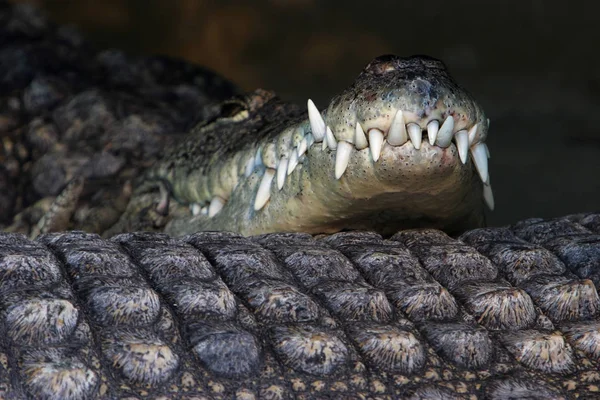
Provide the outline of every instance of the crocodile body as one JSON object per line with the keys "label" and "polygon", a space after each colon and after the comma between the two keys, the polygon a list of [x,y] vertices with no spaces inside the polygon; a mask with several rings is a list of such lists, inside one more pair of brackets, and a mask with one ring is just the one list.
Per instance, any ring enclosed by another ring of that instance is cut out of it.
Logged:
{"label": "crocodile body", "polygon": [[[117,51],[95,52],[72,30],[51,25],[32,8],[0,2],[0,223],[6,232],[0,233],[0,395],[1,399],[74,399],[152,398],[156,399],[419,398],[595,398],[600,386],[600,333],[599,306],[600,214],[580,214],[553,220],[525,220],[509,228],[483,228],[466,231],[456,239],[436,229],[395,231],[403,227],[430,226],[454,232],[483,225],[483,200],[493,207],[485,146],[488,123],[479,105],[451,79],[439,61],[423,57],[381,57],[369,64],[353,84],[320,112],[310,101],[308,113],[260,89],[242,97],[233,85],[207,70],[165,58],[134,58]],[[367,230],[313,236],[307,233],[263,233],[294,228],[316,233],[362,228]],[[254,237],[219,231],[231,229]]]}
{"label": "crocodile body", "polygon": [[600,213],[553,220],[525,220],[509,228],[484,228],[468,231],[456,240],[437,230],[404,230],[386,240],[374,232],[349,232],[317,237],[302,233],[268,234],[251,237],[219,232],[202,232],[176,239],[161,233],[127,233],[105,240],[96,235],[81,232],[45,234],[33,242],[18,234],[0,234],[0,331],[0,398],[70,399],[113,398],[192,399],[227,398],[246,399],[333,398],[528,399],[595,398],[600,395],[600,327],[599,308]]}

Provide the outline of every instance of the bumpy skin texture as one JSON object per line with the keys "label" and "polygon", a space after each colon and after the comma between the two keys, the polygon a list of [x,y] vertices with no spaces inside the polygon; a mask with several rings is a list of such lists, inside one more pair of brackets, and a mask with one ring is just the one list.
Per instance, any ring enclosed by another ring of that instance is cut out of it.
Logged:
{"label": "bumpy skin texture", "polygon": [[171,398],[175,399],[222,398],[358,398],[530,399],[593,398],[600,388],[600,310],[598,263],[600,259],[600,214],[570,216],[556,220],[525,220],[509,228],[486,228],[469,231],[456,240],[437,230],[406,230],[386,239],[373,232],[349,232],[317,237],[304,234],[267,234],[248,238],[231,233],[203,232],[176,239],[160,233],[129,233],[106,240],[84,232],[45,234],[33,242],[18,234],[0,233],[0,397],[48,399]]}
{"label": "bumpy skin texture", "polygon": [[[73,179],[83,178],[86,182],[75,200],[76,210],[59,230],[68,228],[102,232],[116,222],[127,205],[135,179],[159,157],[164,150],[201,120],[209,120],[220,111],[218,104],[238,92],[235,86],[207,69],[165,57],[133,58],[117,50],[95,51],[75,30],[50,24],[35,8],[23,4],[12,5],[0,0],[0,227],[17,232],[30,233],[52,202]],[[74,197],[72,191],[62,197]]]}

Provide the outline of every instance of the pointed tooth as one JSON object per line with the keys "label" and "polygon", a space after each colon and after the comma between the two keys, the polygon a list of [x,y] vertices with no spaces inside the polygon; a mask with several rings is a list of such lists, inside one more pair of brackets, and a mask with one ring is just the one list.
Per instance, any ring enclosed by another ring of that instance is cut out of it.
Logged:
{"label": "pointed tooth", "polygon": [[327,144],[330,150],[335,150],[337,146],[338,143],[330,127],[328,125],[326,129],[326,134]]}
{"label": "pointed tooth", "polygon": [[491,154],[490,153],[489,148],[486,143],[483,143],[483,144],[485,147],[487,158],[489,159],[491,158]]}
{"label": "pointed tooth", "polygon": [[204,208],[203,206],[200,212],[203,215],[208,215],[208,208],[210,207],[206,206]]}
{"label": "pointed tooth", "polygon": [[453,116],[449,115],[444,122],[440,128],[436,139],[436,143],[439,147],[446,148],[450,146],[453,135],[454,121]]}
{"label": "pointed tooth", "polygon": [[373,160],[377,162],[380,156],[381,151],[383,143],[384,137],[383,133],[379,129],[374,128],[369,131],[369,145]]}
{"label": "pointed tooth", "polygon": [[198,216],[201,212],[201,206],[197,203],[194,203],[190,204],[190,210],[193,216]]}
{"label": "pointed tooth", "polygon": [[336,155],[335,174],[335,178],[338,179],[342,176],[346,169],[354,146],[350,143],[342,140],[338,143]]}
{"label": "pointed tooth", "polygon": [[306,151],[308,147],[308,144],[307,137],[304,137],[300,142],[297,147],[297,155],[303,155]]}
{"label": "pointed tooth", "polygon": [[255,162],[254,158],[251,157],[247,162],[245,168],[245,176],[248,177],[252,174],[253,171],[255,166]]}
{"label": "pointed tooth", "polygon": [[439,121],[435,120],[431,120],[427,125],[427,128],[428,138],[430,145],[434,145],[438,134],[439,128]]}
{"label": "pointed tooth", "polygon": [[254,163],[255,167],[259,167],[263,165],[262,154],[262,149],[259,147],[254,158]]}
{"label": "pointed tooth", "polygon": [[464,165],[468,158],[469,143],[468,136],[468,132],[465,130],[461,130],[455,134],[456,143],[461,161]]}
{"label": "pointed tooth", "polygon": [[365,134],[363,129],[361,125],[357,120],[356,122],[354,140],[354,144],[357,149],[360,150],[367,148],[369,145]]}
{"label": "pointed tooth", "polygon": [[266,168],[262,179],[259,186],[256,196],[254,206],[254,210],[258,211],[264,207],[270,197],[271,184],[273,179],[275,175],[275,170],[270,168]]}
{"label": "pointed tooth", "polygon": [[416,150],[420,149],[422,141],[422,132],[420,126],[414,123],[410,123],[407,127],[408,134]]}
{"label": "pointed tooth", "polygon": [[287,170],[288,160],[286,157],[282,157],[279,163],[277,170],[277,185],[279,190],[281,190],[285,182],[285,179]]}
{"label": "pointed tooth", "polygon": [[470,128],[468,132],[469,146],[472,145],[476,137],[477,132],[478,128],[478,124],[475,124],[474,126]]}
{"label": "pointed tooth", "polygon": [[407,142],[408,138],[402,110],[398,110],[395,115],[390,127],[387,138],[388,143],[393,146],[398,146],[402,145]]}
{"label": "pointed tooth", "polygon": [[298,151],[297,149],[293,149],[290,155],[290,158],[288,162],[287,169],[287,175],[290,175],[294,170],[298,164],[298,159],[299,159],[298,155]]}
{"label": "pointed tooth", "polygon": [[326,126],[321,114],[311,99],[309,99],[307,104],[308,108],[308,114],[313,136],[317,142],[321,141],[325,138],[326,132]]}
{"label": "pointed tooth", "polygon": [[211,201],[211,202],[208,208],[208,215],[209,217],[213,217],[215,215],[222,209],[225,204],[225,200],[219,196],[215,196]]}
{"label": "pointed tooth", "polygon": [[480,176],[483,183],[486,183],[488,179],[488,160],[484,145],[481,143],[471,147],[471,152],[475,166]]}
{"label": "pointed tooth", "polygon": [[485,203],[489,208],[489,209],[493,211],[495,206],[495,205],[491,184],[487,183],[489,184],[484,184],[483,191],[483,195]]}

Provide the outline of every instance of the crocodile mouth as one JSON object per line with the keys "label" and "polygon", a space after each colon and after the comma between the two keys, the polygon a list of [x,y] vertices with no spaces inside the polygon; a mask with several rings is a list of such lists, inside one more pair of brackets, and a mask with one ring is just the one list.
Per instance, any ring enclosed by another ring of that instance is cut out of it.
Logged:
{"label": "crocodile mouth", "polygon": [[476,101],[452,79],[441,61],[422,56],[408,57],[382,56],[368,64],[353,84],[330,102],[327,109],[320,111],[310,99],[307,104],[307,112],[273,123],[281,105],[260,91],[259,100],[248,100],[261,105],[240,110],[226,122],[200,129],[197,137],[225,142],[237,139],[227,132],[246,130],[256,136],[253,141],[238,135],[238,143],[221,144],[208,161],[197,168],[181,170],[172,161],[155,170],[155,176],[167,181],[176,200],[189,206],[189,211],[175,215],[165,230],[176,235],[202,230],[226,230],[249,234],[279,231],[302,231],[312,233],[328,233],[348,229],[373,229],[385,234],[409,227],[434,227],[456,232],[484,225],[483,202],[492,210],[494,205],[488,169],[489,151],[485,143],[490,122]]}

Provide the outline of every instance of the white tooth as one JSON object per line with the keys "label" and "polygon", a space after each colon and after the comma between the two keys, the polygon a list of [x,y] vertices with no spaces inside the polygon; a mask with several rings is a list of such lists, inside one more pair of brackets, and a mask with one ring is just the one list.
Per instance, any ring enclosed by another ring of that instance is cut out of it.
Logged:
{"label": "white tooth", "polygon": [[357,149],[360,150],[367,148],[369,145],[363,129],[361,125],[357,120],[356,122],[354,140],[354,144]]}
{"label": "white tooth", "polygon": [[262,158],[262,153],[261,155],[262,149],[259,147],[254,158],[255,163],[253,164],[257,167],[259,167],[263,165]]}
{"label": "white tooth", "polygon": [[483,143],[483,144],[485,147],[487,158],[490,159],[491,157],[490,151],[489,150],[489,146],[488,148],[487,144]]}
{"label": "white tooth", "polygon": [[255,162],[254,158],[250,158],[247,162],[245,168],[245,176],[248,177],[252,174],[253,171],[255,166]]}
{"label": "white tooth", "polygon": [[375,162],[379,159],[383,143],[384,137],[383,133],[379,129],[374,128],[369,131],[369,144],[372,157]]}
{"label": "white tooth", "polygon": [[297,147],[297,151],[300,156],[304,154],[306,151],[308,147],[307,137],[304,137],[300,142]]}
{"label": "white tooth", "polygon": [[398,146],[402,145],[407,142],[408,138],[404,121],[403,112],[400,110],[398,110],[395,115],[390,127],[387,138],[388,143],[393,146]]}
{"label": "white tooth", "polygon": [[194,203],[190,204],[190,211],[191,211],[193,216],[196,216],[200,214],[201,210],[201,206],[197,203]]}
{"label": "white tooth", "polygon": [[225,203],[224,199],[218,196],[215,196],[212,200],[208,208],[208,217],[212,217],[218,213],[223,207]]}
{"label": "white tooth", "polygon": [[455,134],[456,142],[460,158],[463,164],[465,164],[467,160],[468,156],[469,145],[468,132],[465,130],[461,130]]}
{"label": "white tooth", "polygon": [[495,206],[495,204],[492,190],[491,185],[489,182],[488,184],[484,184],[483,190],[483,194],[484,200],[489,209],[493,211]]}
{"label": "white tooth", "polygon": [[330,150],[335,150],[337,146],[337,141],[330,127],[328,126],[327,125],[326,132],[326,136],[327,146],[328,146]]}
{"label": "white tooth", "polygon": [[478,171],[481,178],[482,182],[486,183],[488,179],[488,160],[485,148],[483,144],[479,143],[471,148],[471,152],[475,166]]}
{"label": "white tooth", "polygon": [[416,150],[420,149],[422,140],[422,132],[420,126],[414,123],[411,123],[407,125],[408,134]]}
{"label": "white tooth", "polygon": [[286,173],[287,171],[288,159],[284,157],[282,157],[279,163],[277,170],[277,185],[279,190],[281,190],[285,182]]}
{"label": "white tooth", "polygon": [[436,144],[440,147],[446,148],[450,146],[453,135],[454,124],[454,120],[452,116],[448,116],[440,128],[437,135]]}
{"label": "white tooth", "polygon": [[291,153],[289,161],[287,167],[287,175],[290,175],[294,170],[298,164],[298,151],[297,149],[293,149]]}
{"label": "white tooth", "polygon": [[257,211],[263,208],[269,199],[270,197],[271,184],[275,174],[275,170],[270,168],[266,168],[262,179],[259,186],[256,196],[254,205],[254,209]]}
{"label": "white tooth", "polygon": [[307,104],[308,108],[308,114],[313,136],[317,142],[321,141],[325,138],[326,132],[326,126],[321,114],[311,99],[309,99]]}
{"label": "white tooth", "polygon": [[336,155],[335,174],[335,178],[338,179],[342,176],[346,169],[354,146],[350,143],[342,140],[338,142]]}
{"label": "white tooth", "polygon": [[475,124],[474,126],[469,129],[468,136],[469,142],[469,146],[472,145],[476,137],[478,126],[478,124]]}
{"label": "white tooth", "polygon": [[327,144],[330,150],[335,150],[337,147],[338,142],[333,133],[332,129],[328,126],[327,125],[326,132],[326,136]]}
{"label": "white tooth", "polygon": [[206,206],[202,208],[200,212],[203,215],[208,215],[208,208],[210,207]]}
{"label": "white tooth", "polygon": [[431,120],[427,125],[427,128],[428,138],[430,145],[434,145],[438,134],[439,128],[439,121],[435,120]]}

